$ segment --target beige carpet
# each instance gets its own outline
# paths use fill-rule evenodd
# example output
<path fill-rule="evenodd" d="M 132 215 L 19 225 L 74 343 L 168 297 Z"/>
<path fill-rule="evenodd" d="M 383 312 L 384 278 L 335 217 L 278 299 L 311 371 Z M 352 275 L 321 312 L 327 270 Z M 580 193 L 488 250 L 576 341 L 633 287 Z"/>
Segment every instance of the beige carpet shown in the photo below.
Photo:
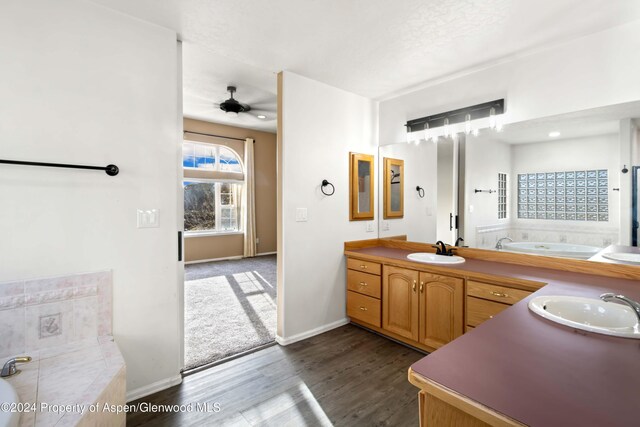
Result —
<path fill-rule="evenodd" d="M 185 265 L 185 369 L 192 369 L 251 349 L 275 340 L 276 324 L 276 255 L 237 260 Z"/>

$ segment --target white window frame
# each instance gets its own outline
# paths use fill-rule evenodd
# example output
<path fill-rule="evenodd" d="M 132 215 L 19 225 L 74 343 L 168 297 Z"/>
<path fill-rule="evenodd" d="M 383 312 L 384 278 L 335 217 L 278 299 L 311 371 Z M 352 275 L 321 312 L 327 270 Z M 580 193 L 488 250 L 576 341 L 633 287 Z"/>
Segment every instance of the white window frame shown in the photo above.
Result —
<path fill-rule="evenodd" d="M 186 169 L 200 171 L 204 171 L 221 172 L 235 174 L 243 174 L 244 166 L 242 160 L 236 152 L 231 148 L 223 145 L 217 144 L 202 143 L 200 142 L 188 140 L 183 140 L 183 150 L 185 144 L 191 144 L 195 146 L 203 146 L 214 149 L 214 165 L 213 169 L 202 168 L 187 166 L 183 166 L 183 169 Z M 241 171 L 229 171 L 221 170 L 220 156 L 220 152 L 221 148 L 229 150 L 235 157 L 237 159 L 240 166 Z"/>
<path fill-rule="evenodd" d="M 242 188 L 245 182 L 241 180 L 221 179 L 213 179 L 191 178 L 183 177 L 183 187 L 185 182 L 192 182 L 214 184 L 215 186 L 214 192 L 215 198 L 215 207 L 216 229 L 210 230 L 189 231 L 185 231 L 185 237 L 192 237 L 215 236 L 239 234 L 244 234 L 242 227 L 241 221 L 238 221 L 237 230 L 219 230 L 219 219 L 221 219 L 221 214 L 222 208 L 220 187 L 222 183 L 229 183 L 238 185 Z M 237 210 L 241 208 L 237 200 L 235 200 L 236 214 L 240 213 Z M 236 197 L 242 197 L 239 193 Z"/>

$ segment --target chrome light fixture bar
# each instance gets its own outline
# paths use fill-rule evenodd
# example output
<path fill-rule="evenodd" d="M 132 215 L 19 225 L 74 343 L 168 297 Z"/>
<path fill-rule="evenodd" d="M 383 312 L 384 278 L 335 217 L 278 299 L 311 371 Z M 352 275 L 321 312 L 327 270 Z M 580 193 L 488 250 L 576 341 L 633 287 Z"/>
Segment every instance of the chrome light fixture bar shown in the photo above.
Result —
<path fill-rule="evenodd" d="M 460 123 L 465 123 L 465 130 L 470 128 L 471 122 L 480 119 L 490 118 L 492 123 L 496 122 L 496 117 L 505 113 L 505 103 L 503 98 L 497 100 L 459 109 L 420 118 L 409 120 L 405 125 L 408 133 L 423 131 L 426 129 L 434 130 L 432 129 L 446 126 L 448 131 L 450 126 Z M 492 126 L 495 127 L 501 127 L 501 123 Z"/>

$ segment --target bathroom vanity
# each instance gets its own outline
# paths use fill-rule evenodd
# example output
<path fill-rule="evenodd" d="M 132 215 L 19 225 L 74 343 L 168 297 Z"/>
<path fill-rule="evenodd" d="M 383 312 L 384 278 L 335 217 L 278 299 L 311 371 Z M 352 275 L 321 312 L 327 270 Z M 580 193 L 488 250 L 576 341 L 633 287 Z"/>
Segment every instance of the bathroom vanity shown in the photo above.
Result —
<path fill-rule="evenodd" d="M 553 258 L 491 252 L 462 248 L 457 252 L 466 259 L 466 263 L 448 266 L 421 264 L 406 259 L 409 253 L 433 251 L 430 245 L 393 240 L 378 239 L 344 244 L 347 263 L 347 313 L 353 323 L 431 353 L 409 368 L 409 381 L 420 389 L 419 396 L 421 425 L 500 426 L 633 425 L 636 419 L 640 398 L 636 391 L 640 378 L 640 348 L 638 341 L 586 332 L 551 322 L 531 312 L 526 305 L 534 295 L 564 295 L 595 298 L 606 292 L 620 293 L 640 301 L 640 276 L 632 265 L 602 264 L 581 260 L 559 261 Z"/>

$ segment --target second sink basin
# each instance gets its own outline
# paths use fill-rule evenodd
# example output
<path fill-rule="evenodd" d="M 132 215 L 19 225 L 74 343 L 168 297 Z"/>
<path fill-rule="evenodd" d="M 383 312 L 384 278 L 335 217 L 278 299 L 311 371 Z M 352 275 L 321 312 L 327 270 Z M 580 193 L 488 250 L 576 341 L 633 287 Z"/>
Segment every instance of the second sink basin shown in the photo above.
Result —
<path fill-rule="evenodd" d="M 449 265 L 454 264 L 460 264 L 465 262 L 465 259 L 459 256 L 453 255 L 454 256 L 437 255 L 433 253 L 412 253 L 407 256 L 408 260 L 419 262 L 431 264 Z"/>
<path fill-rule="evenodd" d="M 605 258 L 617 261 L 628 263 L 636 264 L 640 264 L 640 253 L 632 253 L 614 252 L 606 253 L 602 255 Z"/>
<path fill-rule="evenodd" d="M 533 312 L 549 320 L 578 329 L 608 335 L 629 338 L 640 339 L 640 331 L 637 317 L 632 309 L 624 305 L 612 302 L 607 302 L 597 299 L 569 296 L 540 296 L 530 300 L 528 306 Z"/>

